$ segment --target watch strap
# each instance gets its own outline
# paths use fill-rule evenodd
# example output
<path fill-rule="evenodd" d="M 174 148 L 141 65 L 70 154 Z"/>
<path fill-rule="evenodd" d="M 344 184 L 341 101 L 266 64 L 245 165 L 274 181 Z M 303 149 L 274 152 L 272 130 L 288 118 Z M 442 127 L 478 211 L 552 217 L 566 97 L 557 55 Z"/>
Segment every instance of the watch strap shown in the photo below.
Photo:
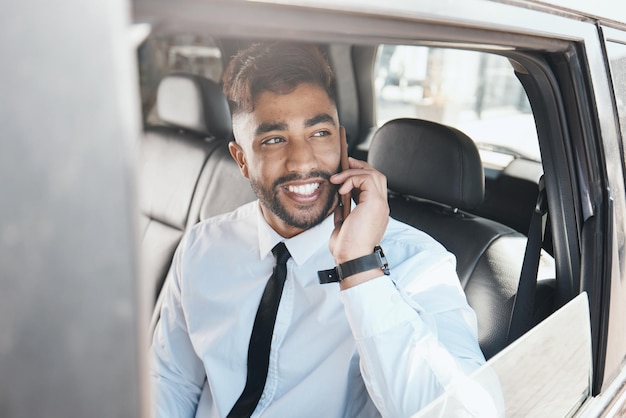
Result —
<path fill-rule="evenodd" d="M 333 269 L 318 271 L 318 276 L 320 284 L 324 284 L 338 282 L 346 278 L 359 273 L 380 268 L 386 276 L 390 274 L 388 265 L 381 248 L 377 246 L 372 254 L 366 255 L 340 264 Z"/>

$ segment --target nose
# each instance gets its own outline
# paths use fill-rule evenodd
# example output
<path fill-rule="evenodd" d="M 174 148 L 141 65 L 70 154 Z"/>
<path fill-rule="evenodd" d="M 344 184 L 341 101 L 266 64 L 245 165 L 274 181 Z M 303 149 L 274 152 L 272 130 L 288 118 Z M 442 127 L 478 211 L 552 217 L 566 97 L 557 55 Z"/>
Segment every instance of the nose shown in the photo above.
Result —
<path fill-rule="evenodd" d="M 286 162 L 286 167 L 289 172 L 295 172 L 306 173 L 316 168 L 317 161 L 313 145 L 306 140 L 299 141 L 291 141 L 289 147 Z"/>

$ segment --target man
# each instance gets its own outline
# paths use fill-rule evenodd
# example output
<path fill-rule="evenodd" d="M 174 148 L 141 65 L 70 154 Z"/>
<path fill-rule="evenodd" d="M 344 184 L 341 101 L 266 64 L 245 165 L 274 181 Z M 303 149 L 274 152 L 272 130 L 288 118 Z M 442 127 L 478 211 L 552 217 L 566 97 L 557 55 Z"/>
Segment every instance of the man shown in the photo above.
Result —
<path fill-rule="evenodd" d="M 477 342 L 474 313 L 468 305 L 456 275 L 454 257 L 428 235 L 388 217 L 386 178 L 363 161 L 349 159 L 349 169 L 340 171 L 341 130 L 337 113 L 332 73 L 322 54 L 314 47 L 279 43 L 257 44 L 235 56 L 224 74 L 224 89 L 231 107 L 235 142 L 230 143 L 230 152 L 259 199 L 228 214 L 200 222 L 181 242 L 173 263 L 173 279 L 168 289 L 154 338 L 152 360 L 155 413 L 161 417 L 202 417 L 251 416 L 281 417 L 409 417 L 485 362 Z M 286 278 L 273 328 L 266 371 L 249 413 L 238 412 L 255 372 L 257 347 L 253 342 L 267 283 L 273 281 L 273 268 L 280 270 L 271 250 L 282 241 L 287 247 Z M 317 273 L 342 265 L 339 283 L 321 284 Z M 339 195 L 351 195 L 355 202 L 349 215 L 342 220 Z M 385 264 L 379 247 L 383 247 L 390 269 Z M 326 271 L 326 279 L 336 276 Z"/>

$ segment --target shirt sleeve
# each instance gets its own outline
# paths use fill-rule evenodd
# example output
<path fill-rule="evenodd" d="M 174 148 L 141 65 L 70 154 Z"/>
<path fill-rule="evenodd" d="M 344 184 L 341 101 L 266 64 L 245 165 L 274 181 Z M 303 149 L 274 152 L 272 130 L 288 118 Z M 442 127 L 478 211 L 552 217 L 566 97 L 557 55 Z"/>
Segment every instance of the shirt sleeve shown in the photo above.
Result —
<path fill-rule="evenodd" d="M 455 261 L 453 256 L 443 251 L 425 252 L 408 258 L 397 266 L 392 266 L 391 276 L 383 276 L 342 291 L 341 296 L 361 360 L 360 365 L 363 378 L 370 396 L 383 417 L 412 416 L 444 392 L 446 388 L 458 387 L 461 382 L 472 382 L 466 377 L 486 362 L 477 342 L 476 320 L 474 312 L 468 305 L 455 270 Z"/>
<path fill-rule="evenodd" d="M 189 417 L 194 417 L 203 385 L 206 379 L 203 364 L 194 351 L 189 335 L 181 302 L 180 278 L 181 274 L 181 262 L 184 239 L 176 252 L 173 263 L 172 274 L 164 291 L 166 292 L 161 311 L 160 319 L 154 333 L 150 356 L 151 380 L 153 416 L 160 418 Z"/>

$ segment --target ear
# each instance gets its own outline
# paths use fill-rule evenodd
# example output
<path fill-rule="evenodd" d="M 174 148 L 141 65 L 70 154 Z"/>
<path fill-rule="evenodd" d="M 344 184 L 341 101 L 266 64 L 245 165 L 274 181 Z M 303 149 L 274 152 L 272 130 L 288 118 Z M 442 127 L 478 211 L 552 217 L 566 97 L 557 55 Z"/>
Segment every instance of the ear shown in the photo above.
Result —
<path fill-rule="evenodd" d="M 239 144 L 232 140 L 229 144 L 229 150 L 231 155 L 238 165 L 242 174 L 245 178 L 249 178 L 248 173 L 248 167 L 246 159 L 242 148 Z"/>

